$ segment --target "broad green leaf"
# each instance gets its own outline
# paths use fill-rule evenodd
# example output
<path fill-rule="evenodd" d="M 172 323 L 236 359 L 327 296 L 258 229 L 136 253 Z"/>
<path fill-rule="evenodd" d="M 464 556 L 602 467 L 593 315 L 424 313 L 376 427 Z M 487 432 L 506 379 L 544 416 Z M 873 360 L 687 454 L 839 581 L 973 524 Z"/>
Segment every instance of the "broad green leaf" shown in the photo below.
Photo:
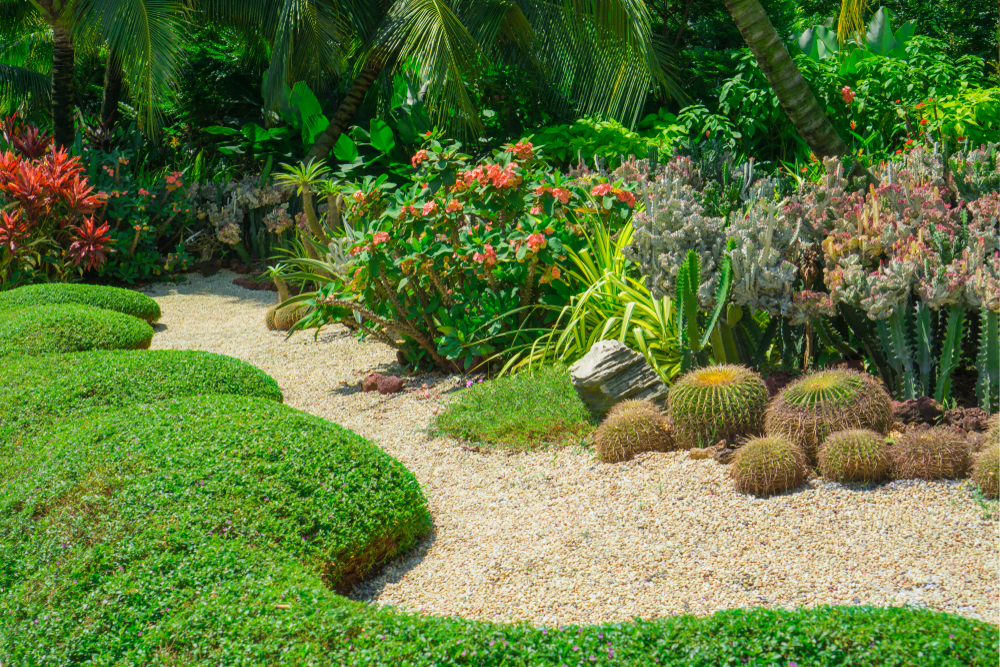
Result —
<path fill-rule="evenodd" d="M 300 81 L 295 83 L 292 89 L 291 98 L 292 103 L 297 109 L 299 117 L 304 124 L 307 119 L 314 115 L 322 115 L 323 113 L 321 105 L 313 92 L 309 88 L 305 81 Z"/>
<path fill-rule="evenodd" d="M 372 119 L 370 126 L 371 130 L 370 134 L 371 138 L 371 144 L 374 148 L 382 153 L 389 153 L 395 146 L 395 142 L 392 129 L 383 121 L 376 119 Z"/>
<path fill-rule="evenodd" d="M 339 160 L 344 162 L 353 163 L 359 156 L 357 146 L 348 134 L 342 133 L 335 144 L 333 150 L 335 157 Z"/>
<path fill-rule="evenodd" d="M 238 135 L 241 133 L 235 129 L 219 126 L 210 126 L 201 129 L 209 134 L 227 136 Z"/>
<path fill-rule="evenodd" d="M 302 137 L 303 143 L 307 146 L 311 146 L 322 133 L 328 128 L 329 121 L 324 114 L 313 114 L 306 118 L 302 128 Z"/>
<path fill-rule="evenodd" d="M 874 53 L 881 55 L 886 56 L 891 52 L 894 47 L 895 39 L 890 23 L 891 19 L 891 10 L 885 7 L 881 7 L 877 12 L 869 24 L 866 39 L 868 48 Z"/>

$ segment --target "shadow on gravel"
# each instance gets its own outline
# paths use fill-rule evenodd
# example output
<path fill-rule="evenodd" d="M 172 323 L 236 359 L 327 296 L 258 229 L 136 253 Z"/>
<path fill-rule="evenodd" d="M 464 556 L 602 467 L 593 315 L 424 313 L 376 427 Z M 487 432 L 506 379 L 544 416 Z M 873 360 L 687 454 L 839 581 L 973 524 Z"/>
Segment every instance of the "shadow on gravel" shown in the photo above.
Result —
<path fill-rule="evenodd" d="M 374 602 L 382 593 L 387 585 L 398 583 L 414 568 L 423 562 L 436 538 L 436 530 L 432 528 L 431 532 L 409 552 L 388 562 L 380 569 L 372 573 L 364 580 L 356 584 L 346 596 L 353 600 L 367 602 Z"/>

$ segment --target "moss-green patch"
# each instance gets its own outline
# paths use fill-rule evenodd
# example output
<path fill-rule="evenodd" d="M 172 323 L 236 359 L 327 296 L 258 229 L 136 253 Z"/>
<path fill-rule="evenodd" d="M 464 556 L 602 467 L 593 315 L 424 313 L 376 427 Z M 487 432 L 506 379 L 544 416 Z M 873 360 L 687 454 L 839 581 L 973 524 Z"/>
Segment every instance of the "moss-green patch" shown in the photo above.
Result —
<path fill-rule="evenodd" d="M 586 407 L 575 392 L 565 368 L 554 366 L 474 384 L 457 395 L 434 421 L 434 428 L 452 436 L 486 444 L 522 448 L 578 440 L 595 428 Z"/>
<path fill-rule="evenodd" d="M 137 291 L 114 287 L 91 285 L 56 283 L 48 283 L 26 286 L 0 293 L 0 311 L 42 305 L 71 304 L 87 305 L 107 310 L 111 310 L 134 316 L 153 324 L 161 317 L 160 305 L 150 297 Z"/>
<path fill-rule="evenodd" d="M 16 356 L 30 356 L 91 350 L 126 349 L 143 349 L 149 347 L 154 333 L 152 328 L 147 322 L 126 314 L 87 306 L 68 305 L 38 306 L 0 311 L 0 358 Z"/>

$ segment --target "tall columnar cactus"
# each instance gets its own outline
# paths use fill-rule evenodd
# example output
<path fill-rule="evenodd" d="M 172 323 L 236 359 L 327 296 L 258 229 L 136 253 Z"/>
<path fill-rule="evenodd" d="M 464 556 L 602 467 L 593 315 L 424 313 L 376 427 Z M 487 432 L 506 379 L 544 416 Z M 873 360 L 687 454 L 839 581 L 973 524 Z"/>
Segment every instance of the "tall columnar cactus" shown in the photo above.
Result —
<path fill-rule="evenodd" d="M 768 435 L 781 435 L 791 438 L 812 461 L 816 461 L 818 446 L 833 432 L 852 429 L 868 429 L 886 435 L 894 422 L 891 400 L 877 379 L 865 374 L 853 371 L 827 370 L 813 373 L 788 386 L 771 402 L 766 414 L 766 427 Z"/>
<path fill-rule="evenodd" d="M 979 407 L 989 412 L 997 412 L 1000 407 L 1000 336 L 998 336 L 998 313 L 994 311 L 983 308 L 980 315 L 980 331 L 979 350 L 976 361 L 976 365 L 978 374 L 976 388 Z"/>
<path fill-rule="evenodd" d="M 732 286 L 732 275 L 729 257 L 723 258 L 714 303 L 702 328 L 699 316 L 700 304 L 696 291 L 701 279 L 701 269 L 698 255 L 692 249 L 679 269 L 675 289 L 675 302 L 676 322 L 682 358 L 682 371 L 694 367 L 696 360 L 707 364 L 703 351 L 710 342 L 717 363 L 738 363 L 740 358 L 732 328 L 742 319 L 742 310 L 728 303 L 730 290 Z M 719 319 L 725 310 L 727 317 Z"/>
<path fill-rule="evenodd" d="M 669 392 L 668 409 L 675 439 L 682 448 L 703 447 L 714 445 L 721 440 L 732 442 L 746 436 L 759 435 L 763 430 L 765 410 L 769 396 L 766 386 L 758 374 L 742 366 L 720 365 L 691 371 L 676 382 Z"/>

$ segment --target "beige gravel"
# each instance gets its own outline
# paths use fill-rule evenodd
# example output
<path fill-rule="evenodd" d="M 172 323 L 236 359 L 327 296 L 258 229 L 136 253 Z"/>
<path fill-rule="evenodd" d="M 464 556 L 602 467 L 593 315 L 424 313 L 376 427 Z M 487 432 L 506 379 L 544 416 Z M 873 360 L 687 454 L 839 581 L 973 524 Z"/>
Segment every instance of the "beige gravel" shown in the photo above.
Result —
<path fill-rule="evenodd" d="M 403 462 L 420 480 L 430 504 L 436 530 L 421 546 L 354 590 L 355 598 L 435 614 L 547 624 L 610 621 L 682 613 L 708 614 L 721 609 L 762 605 L 792 607 L 825 604 L 920 605 L 998 623 L 998 527 L 995 503 L 987 508 L 975 500 L 969 482 L 896 482 L 868 490 L 813 481 L 801 491 L 765 500 L 737 494 L 722 467 L 711 460 L 693 460 L 682 454 L 645 454 L 625 464 L 601 464 L 588 450 L 567 448 L 533 453 L 478 453 L 449 438 L 430 438 L 425 430 L 431 417 L 461 383 L 457 378 L 421 377 L 411 382 L 430 385 L 430 399 L 417 390 L 386 397 L 357 390 L 360 379 L 370 372 L 398 372 L 394 351 L 378 342 L 359 343 L 341 327 L 326 328 L 316 341 L 311 333 L 298 333 L 289 340 L 263 326 L 264 311 L 277 300 L 271 292 L 252 292 L 231 284 L 234 274 L 223 272 L 207 279 L 193 274 L 187 284 L 151 288 L 164 313 L 152 348 L 206 349 L 242 358 L 276 377 L 289 404 L 354 429 Z"/>

